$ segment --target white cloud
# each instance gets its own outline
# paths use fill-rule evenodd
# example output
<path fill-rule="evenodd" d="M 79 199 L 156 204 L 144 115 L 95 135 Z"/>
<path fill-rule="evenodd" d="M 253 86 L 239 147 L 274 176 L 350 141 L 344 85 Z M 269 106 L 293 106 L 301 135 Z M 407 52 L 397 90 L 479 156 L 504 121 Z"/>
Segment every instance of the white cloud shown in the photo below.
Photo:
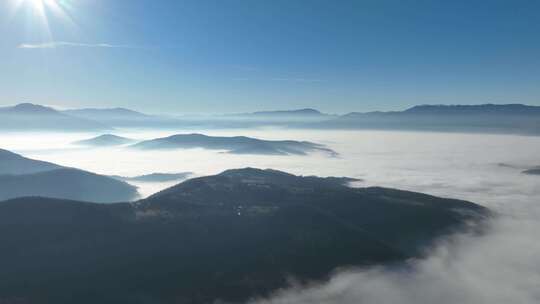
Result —
<path fill-rule="evenodd" d="M 48 49 L 62 47 L 79 47 L 102 48 L 135 48 L 137 47 L 126 45 L 120 45 L 104 43 L 79 43 L 59 41 L 54 41 L 52 42 L 41 43 L 33 44 L 29 44 L 27 43 L 18 45 L 18 48 L 25 49 Z"/>

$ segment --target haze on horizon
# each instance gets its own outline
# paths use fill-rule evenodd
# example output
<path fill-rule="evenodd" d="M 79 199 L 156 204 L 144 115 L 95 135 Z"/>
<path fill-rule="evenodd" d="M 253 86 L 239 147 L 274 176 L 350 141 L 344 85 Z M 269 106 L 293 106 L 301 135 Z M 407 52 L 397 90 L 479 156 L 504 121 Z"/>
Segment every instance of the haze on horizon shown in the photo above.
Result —
<path fill-rule="evenodd" d="M 161 3 L 145 0 L 119 1 L 95 0 L 5 0 L 0 3 L 0 57 L 2 61 L 0 76 L 0 106 L 24 102 L 52 105 L 62 108 L 103 107 L 126 107 L 149 113 L 223 113 L 302 108 L 316 108 L 327 113 L 344 113 L 353 111 L 400 110 L 419 104 L 521 103 L 540 106 L 540 58 L 539 22 L 537 16 L 540 5 L 537 1 L 429 1 L 425 2 L 377 1 L 252 1 L 238 0 L 223 2 L 197 1 L 170 1 Z"/>

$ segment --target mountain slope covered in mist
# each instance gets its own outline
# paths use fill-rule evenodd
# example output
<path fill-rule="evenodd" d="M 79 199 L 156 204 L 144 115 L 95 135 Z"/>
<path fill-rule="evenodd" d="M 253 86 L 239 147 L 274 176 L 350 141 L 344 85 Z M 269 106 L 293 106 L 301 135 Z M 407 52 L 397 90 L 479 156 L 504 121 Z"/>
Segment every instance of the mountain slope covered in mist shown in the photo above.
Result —
<path fill-rule="evenodd" d="M 96 174 L 76 169 L 65 168 L 31 174 L 19 175 L 0 175 L 0 200 L 3 200 L 27 196 L 34 196 L 67 199 L 108 203 L 126 201 L 130 201 L 137 198 L 138 196 L 136 187 L 109 177 Z"/>
<path fill-rule="evenodd" d="M 57 169 L 63 168 L 64 167 L 48 162 L 42 161 L 26 158 L 18 154 L 11 152 L 7 150 L 0 149 L 0 175 L 21 174 L 28 174 L 35 173 Z"/>
<path fill-rule="evenodd" d="M 41 198 L 24 198 L 0 203 L 0 282 L 0 299 L 18 298 L 28 302 L 53 303 L 210 303 L 218 299 L 233 302 L 264 295 L 287 285 L 288 277 L 303 281 L 324 279 L 337 267 L 396 263 L 422 254 L 422 249 L 437 238 L 487 214 L 487 210 L 473 203 L 384 188 L 351 188 L 344 186 L 351 179 L 335 178 L 301 177 L 278 171 L 246 168 L 226 171 L 217 175 L 191 179 L 138 202 L 103 205 Z"/>
<path fill-rule="evenodd" d="M 139 196 L 136 188 L 124 182 L 112 178 L 77 169 L 65 167 L 51 163 L 27 158 L 9 151 L 0 149 L 0 200 L 26 196 L 40 196 L 67 199 L 90 201 L 106 203 L 133 200 Z"/>

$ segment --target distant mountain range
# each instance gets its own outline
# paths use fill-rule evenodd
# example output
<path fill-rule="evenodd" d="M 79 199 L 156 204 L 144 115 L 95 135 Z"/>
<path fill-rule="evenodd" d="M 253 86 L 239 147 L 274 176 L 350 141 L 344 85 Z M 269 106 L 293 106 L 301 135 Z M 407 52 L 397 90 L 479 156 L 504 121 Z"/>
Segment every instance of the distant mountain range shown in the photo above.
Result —
<path fill-rule="evenodd" d="M 337 267 L 376 265 L 393 265 L 422 255 L 423 250 L 441 236 L 481 221 L 490 212 L 484 208 L 469 202 L 435 197 L 418 193 L 382 188 L 350 188 L 343 185 L 348 179 L 297 176 L 278 171 L 247 168 L 227 171 L 214 176 L 194 178 L 135 203 L 97 204 L 41 198 L 24 198 L 0 202 L 0 299 L 16 299 L 25 303 L 61 304 L 66 303 L 240 303 L 257 296 L 264 296 L 286 285 L 291 277 L 302 283 L 325 279 Z"/>
<path fill-rule="evenodd" d="M 495 115 L 540 115 L 540 106 L 531 106 L 520 104 L 483 104 L 479 105 L 420 105 L 414 106 L 403 111 L 393 111 L 383 112 L 379 111 L 371 112 L 354 112 L 341 116 L 341 118 L 348 118 L 361 117 L 367 115 L 379 115 L 383 116 L 400 115 Z"/>
<path fill-rule="evenodd" d="M 25 131 L 44 131 L 48 130 L 61 131 L 98 131 L 110 129 L 110 127 L 96 121 L 70 116 L 48 107 L 27 103 L 23 103 L 12 107 L 8 107 L 0 108 L 0 130 Z"/>
<path fill-rule="evenodd" d="M 138 198 L 138 193 L 136 187 L 112 178 L 77 169 L 60 166 L 52 163 L 29 159 L 14 153 L 0 149 L 0 200 L 26 196 L 38 196 L 89 201 L 107 203 L 132 200 Z"/>
<path fill-rule="evenodd" d="M 262 116 L 328 116 L 328 114 L 325 114 L 315 109 L 309 108 L 304 108 L 306 109 L 291 110 L 269 111 L 262 111 L 254 112 L 250 114 L 245 114 L 243 115 Z"/>
<path fill-rule="evenodd" d="M 269 111 L 261 111 L 249 113 L 228 114 L 226 117 L 235 117 L 240 119 L 261 120 L 267 120 L 274 121 L 272 120 L 293 122 L 298 121 L 319 121 L 334 117 L 334 115 L 323 113 L 315 109 L 309 108 L 303 109 L 289 110 Z"/>
<path fill-rule="evenodd" d="M 152 127 L 156 128 L 179 125 L 183 125 L 180 121 L 173 119 L 162 117 L 149 115 L 123 108 L 97 109 L 91 108 L 87 109 L 57 110 L 51 107 L 28 103 L 22 103 L 14 106 L 0 108 L 0 129 L 6 130 L 23 131 L 29 130 L 34 131 L 102 131 L 114 129 L 116 127 Z"/>
<path fill-rule="evenodd" d="M 333 156 L 337 156 L 336 152 L 322 145 L 304 141 L 282 140 L 264 140 L 242 136 L 228 137 L 223 137 L 209 136 L 201 134 L 179 134 L 167 137 L 144 141 L 133 145 L 133 148 L 150 150 L 161 149 L 196 148 L 201 148 L 219 150 L 225 150 L 229 153 L 236 154 L 252 154 L 275 155 L 304 155 L 310 152 L 323 152 Z"/>
<path fill-rule="evenodd" d="M 498 104 L 484 104 L 482 105 L 423 105 L 415 106 L 404 111 L 404 113 L 411 114 L 445 115 L 500 115 L 540 115 L 540 106 L 531 106 L 520 104 L 506 104 L 502 105 Z"/>
<path fill-rule="evenodd" d="M 0 128 L 7 130 L 34 130 L 91 131 L 112 129 L 116 127 L 159 128 L 163 129 L 238 128 L 248 128 L 266 126 L 276 126 L 294 128 L 321 129 L 361 129 L 460 132 L 499 133 L 534 135 L 540 135 L 540 107 L 517 104 L 449 105 L 420 105 L 401 111 L 358 113 L 354 112 L 343 115 L 330 115 L 311 108 L 280 111 L 263 111 L 259 112 L 208 116 L 184 116 L 175 118 L 149 115 L 123 108 L 101 109 L 85 109 L 58 111 L 51 108 L 26 103 L 12 107 L 0 108 Z"/>
<path fill-rule="evenodd" d="M 313 128 L 348 129 L 367 129 L 400 130 L 430 131 L 453 132 L 500 133 L 532 135 L 540 135 L 540 107 L 517 104 L 500 105 L 487 104 L 483 105 L 425 105 L 413 107 L 404 111 L 394 112 L 384 112 L 350 113 L 328 121 L 306 125 L 306 127 Z"/>

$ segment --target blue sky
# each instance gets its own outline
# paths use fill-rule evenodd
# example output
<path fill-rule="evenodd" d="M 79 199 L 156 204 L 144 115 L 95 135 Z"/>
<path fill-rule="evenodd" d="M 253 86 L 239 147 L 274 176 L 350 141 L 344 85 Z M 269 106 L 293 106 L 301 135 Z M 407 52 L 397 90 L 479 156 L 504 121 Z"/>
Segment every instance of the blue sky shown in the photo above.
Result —
<path fill-rule="evenodd" d="M 464 104 L 487 103 L 523 103 L 540 106 L 540 1 L 377 1 L 219 0 L 212 1 L 100 0 L 45 0 L 44 11 L 39 10 L 39 0 L 1 0 L 0 6 L 0 104 L 7 105 L 25 101 L 68 107 L 126 107 L 149 112 L 236 112 L 311 107 L 334 113 L 357 111 L 402 109 L 415 104 L 435 103 Z"/>

